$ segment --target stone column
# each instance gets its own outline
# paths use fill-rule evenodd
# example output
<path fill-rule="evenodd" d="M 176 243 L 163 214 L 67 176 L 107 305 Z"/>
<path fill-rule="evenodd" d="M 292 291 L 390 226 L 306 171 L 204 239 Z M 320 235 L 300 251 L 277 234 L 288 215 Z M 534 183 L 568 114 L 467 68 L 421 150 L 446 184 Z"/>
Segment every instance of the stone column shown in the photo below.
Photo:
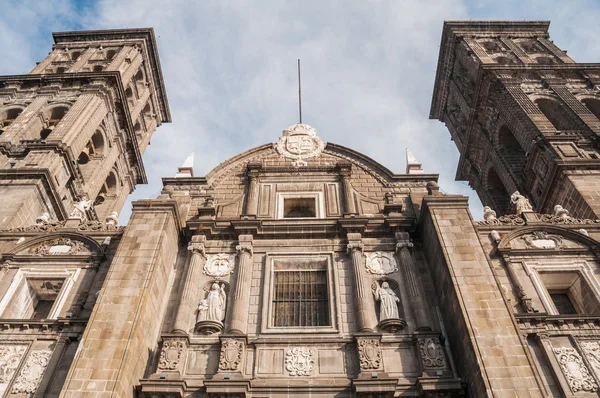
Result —
<path fill-rule="evenodd" d="M 259 171 L 262 165 L 255 163 L 249 163 L 248 166 L 248 171 L 247 173 L 249 181 L 248 192 L 248 199 L 247 199 L 245 215 L 256 216 L 258 211 L 258 191 L 259 187 L 258 182 Z"/>
<path fill-rule="evenodd" d="M 195 308 L 198 304 L 198 293 L 200 288 L 199 284 L 201 279 L 202 269 L 202 264 L 206 258 L 204 242 L 207 238 L 203 235 L 194 235 L 187 249 L 191 252 L 186 277 L 183 288 L 180 304 L 176 316 L 173 328 L 173 332 L 178 333 L 188 333 L 190 326 L 190 321 L 193 317 Z"/>
<path fill-rule="evenodd" d="M 352 192 L 352 188 L 350 183 L 351 171 L 351 163 L 338 163 L 338 168 L 340 176 L 342 183 L 342 187 L 344 199 L 344 214 L 356 214 L 356 208 Z"/>
<path fill-rule="evenodd" d="M 415 245 L 408 239 L 408 233 L 404 232 L 396 233 L 396 240 L 397 238 L 396 250 L 407 288 L 409 301 L 415 324 L 416 330 L 432 330 L 432 322 L 429 315 L 422 287 L 420 283 L 410 249 Z"/>
<path fill-rule="evenodd" d="M 41 398 L 45 395 L 45 391 L 53 377 L 54 377 L 54 373 L 66 347 L 70 342 L 70 338 L 64 338 L 60 337 L 57 341 L 51 357 L 49 362 L 44 373 L 44 375 L 33 397 L 34 398 Z"/>
<path fill-rule="evenodd" d="M 354 289 L 354 295 L 356 307 L 356 318 L 357 328 L 359 332 L 372 332 L 376 321 L 373 320 L 375 316 L 375 310 L 374 299 L 369 286 L 365 284 L 366 278 L 363 263 L 363 246 L 360 233 L 348 233 L 348 240 L 347 251 L 351 258 L 353 271 Z"/>
<path fill-rule="evenodd" d="M 245 334 L 247 325 L 249 302 L 252 274 L 252 260 L 253 252 L 252 243 L 253 239 L 252 235 L 239 235 L 239 244 L 236 248 L 238 253 L 238 266 L 236 283 L 232 302 L 230 327 L 229 332 L 235 334 Z"/>

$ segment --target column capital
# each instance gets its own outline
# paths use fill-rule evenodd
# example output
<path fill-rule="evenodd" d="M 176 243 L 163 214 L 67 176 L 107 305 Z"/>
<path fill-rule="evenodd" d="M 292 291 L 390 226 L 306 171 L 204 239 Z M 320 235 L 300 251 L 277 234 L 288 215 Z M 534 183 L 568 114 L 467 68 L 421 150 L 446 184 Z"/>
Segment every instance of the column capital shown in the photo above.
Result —
<path fill-rule="evenodd" d="M 239 255 L 243 254 L 245 252 L 249 254 L 251 257 L 253 254 L 253 249 L 252 244 L 248 242 L 243 242 L 245 243 L 241 243 L 235 247 L 238 254 Z"/>
<path fill-rule="evenodd" d="M 205 248 L 204 243 L 194 242 L 190 242 L 187 248 L 192 254 L 197 253 L 201 255 L 202 257 L 206 258 Z"/>
<path fill-rule="evenodd" d="M 401 250 L 405 248 L 409 250 L 414 247 L 414 245 L 410 240 L 406 240 L 404 241 L 400 241 L 396 243 L 396 252 L 400 252 Z"/>
<path fill-rule="evenodd" d="M 351 253 L 355 251 L 358 251 L 363 252 L 364 248 L 364 244 L 360 242 L 351 242 L 347 244 L 347 253 Z"/>

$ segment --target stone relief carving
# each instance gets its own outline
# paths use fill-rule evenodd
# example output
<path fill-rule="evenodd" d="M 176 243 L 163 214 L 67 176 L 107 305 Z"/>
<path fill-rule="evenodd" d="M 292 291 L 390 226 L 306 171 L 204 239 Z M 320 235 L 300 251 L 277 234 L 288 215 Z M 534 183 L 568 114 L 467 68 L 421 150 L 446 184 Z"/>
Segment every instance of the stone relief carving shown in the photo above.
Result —
<path fill-rule="evenodd" d="M 83 242 L 76 240 L 72 240 L 68 238 L 63 238 L 59 238 L 43 242 L 39 245 L 34 248 L 30 249 L 31 253 L 39 256 L 46 255 L 63 255 L 67 254 L 71 255 L 78 254 L 83 251 L 86 251 L 87 249 Z"/>
<path fill-rule="evenodd" d="M 558 348 L 553 348 L 554 353 L 561 367 L 561 369 L 573 393 L 576 393 L 581 391 L 588 392 L 593 392 L 597 391 L 598 387 L 597 383 L 591 376 L 588 369 L 583 362 L 581 357 L 575 349 L 571 347 L 560 347 Z"/>
<path fill-rule="evenodd" d="M 362 370 L 375 370 L 380 368 L 381 364 L 381 353 L 380 344 L 379 340 L 375 339 L 362 339 L 357 342 L 358 348 L 360 368 Z"/>
<path fill-rule="evenodd" d="M 592 368 L 597 376 L 600 377 L 600 343 L 597 341 L 593 341 L 591 342 L 581 342 L 580 344 L 583 350 L 585 355 L 592 367 Z"/>
<path fill-rule="evenodd" d="M 293 159 L 293 165 L 296 167 L 307 166 L 306 158 L 307 159 L 319 156 L 325 147 L 325 143 L 320 138 L 316 136 L 316 130 L 310 126 L 305 124 L 295 124 L 283 131 L 283 134 L 275 145 L 277 152 L 281 155 L 287 158 Z"/>
<path fill-rule="evenodd" d="M 519 215 L 512 214 L 510 215 L 500 216 L 500 217 L 482 221 L 478 222 L 479 225 L 506 225 L 521 226 L 526 224 L 525 220 Z"/>
<path fill-rule="evenodd" d="M 171 340 L 164 342 L 161 352 L 158 367 L 159 370 L 176 370 L 181 360 L 182 353 L 184 348 L 183 342 L 179 341 L 174 341 Z"/>
<path fill-rule="evenodd" d="M 532 207 L 528 199 L 524 196 L 519 193 L 519 191 L 515 191 L 511 196 L 510 200 L 515 210 L 515 214 L 519 215 L 524 212 L 528 212 L 533 211 Z"/>
<path fill-rule="evenodd" d="M 304 347 L 296 347 L 286 350 L 285 365 L 286 369 L 289 373 L 290 376 L 310 376 L 314 368 L 314 350 Z"/>
<path fill-rule="evenodd" d="M 31 353 L 27 359 L 23 368 L 14 383 L 12 389 L 12 394 L 24 393 L 31 394 L 35 393 L 47 367 L 52 353 L 50 350 L 44 350 L 40 351 L 35 351 Z"/>
<path fill-rule="evenodd" d="M 520 238 L 524 241 L 528 248 L 537 249 L 556 249 L 561 247 L 562 242 L 562 238 L 557 235 L 553 235 L 549 234 L 544 231 L 535 231 L 531 234 L 525 235 Z"/>
<path fill-rule="evenodd" d="M 442 346 L 437 338 L 426 338 L 422 339 L 419 339 L 418 343 L 422 361 L 425 368 L 445 368 L 446 366 L 444 352 Z"/>
<path fill-rule="evenodd" d="M 386 275 L 398 271 L 397 263 L 393 252 L 375 252 L 371 253 L 366 253 L 366 264 L 367 272 L 378 275 Z"/>
<path fill-rule="evenodd" d="M 596 224 L 600 223 L 600 220 L 596 219 L 597 220 L 587 219 L 577 219 L 570 216 L 565 217 L 548 214 L 546 215 L 541 215 L 540 220 L 544 222 L 552 224 L 577 224 L 575 225 L 582 224 Z"/>
<path fill-rule="evenodd" d="M 20 363 L 26 351 L 27 347 L 26 345 L 4 345 L 0 347 L 0 385 L 3 384 L 9 383 L 12 379 L 17 370 Z M 1 386 L 0 389 L 1 392 Z"/>
<path fill-rule="evenodd" d="M 238 370 L 241 362 L 244 350 L 244 345 L 242 341 L 233 339 L 224 339 L 221 344 L 221 349 L 219 363 L 219 370 Z"/>
<path fill-rule="evenodd" d="M 593 219 L 577 219 L 567 215 L 568 216 L 563 215 L 557 216 L 553 214 L 539 214 L 539 221 L 549 224 L 581 225 L 596 224 L 600 224 L 600 219 L 591 220 Z M 512 214 L 510 215 L 502 216 L 495 219 L 491 219 L 478 222 L 478 225 L 487 225 L 491 226 L 496 225 L 505 225 L 522 226 L 526 224 L 526 220 L 519 214 Z"/>
<path fill-rule="evenodd" d="M 91 200 L 85 201 L 87 200 L 81 200 L 81 201 L 74 203 L 74 207 L 69 216 L 69 218 L 74 219 L 78 219 L 82 220 L 86 219 L 86 211 L 91 208 Z"/>
<path fill-rule="evenodd" d="M 5 229 L 0 229 L 0 232 L 55 232 L 65 228 L 66 221 L 61 221 L 51 220 L 47 223 L 37 224 L 25 227 L 20 227 Z M 83 220 L 76 229 L 80 231 L 122 231 L 124 227 L 111 224 L 106 224 L 99 221 Z"/>
<path fill-rule="evenodd" d="M 209 276 L 219 278 L 226 276 L 232 273 L 235 265 L 235 255 L 229 254 L 220 253 L 215 255 L 209 255 L 207 260 L 204 266 L 204 273 Z"/>

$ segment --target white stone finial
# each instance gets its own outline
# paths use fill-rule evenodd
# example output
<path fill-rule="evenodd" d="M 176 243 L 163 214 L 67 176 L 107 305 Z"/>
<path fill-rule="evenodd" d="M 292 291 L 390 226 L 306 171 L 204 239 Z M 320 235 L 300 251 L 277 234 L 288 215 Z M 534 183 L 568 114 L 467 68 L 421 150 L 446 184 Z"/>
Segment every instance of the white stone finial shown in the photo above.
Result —
<path fill-rule="evenodd" d="M 50 220 L 50 215 L 48 212 L 44 212 L 42 215 L 36 218 L 36 224 L 39 225 L 45 224 L 49 222 Z"/>
<path fill-rule="evenodd" d="M 487 206 L 485 206 L 483 210 L 483 217 L 485 221 L 492 221 L 496 220 L 496 216 L 497 214 L 491 207 Z"/>
<path fill-rule="evenodd" d="M 193 177 L 193 169 L 194 157 L 194 153 L 192 152 L 185 160 L 182 165 L 178 168 L 178 171 L 175 176 L 177 178 Z"/>
<path fill-rule="evenodd" d="M 118 223 L 118 213 L 116 212 L 112 212 L 111 214 L 106 217 L 105 221 L 107 225 L 117 225 Z"/>
<path fill-rule="evenodd" d="M 555 217 L 559 217 L 560 218 L 565 219 L 569 217 L 569 211 L 563 208 L 561 205 L 557 204 L 554 208 L 554 213 Z"/>
<path fill-rule="evenodd" d="M 406 150 L 406 174 L 424 174 L 424 172 L 422 168 L 421 167 L 422 165 L 416 158 L 408 148 Z"/>

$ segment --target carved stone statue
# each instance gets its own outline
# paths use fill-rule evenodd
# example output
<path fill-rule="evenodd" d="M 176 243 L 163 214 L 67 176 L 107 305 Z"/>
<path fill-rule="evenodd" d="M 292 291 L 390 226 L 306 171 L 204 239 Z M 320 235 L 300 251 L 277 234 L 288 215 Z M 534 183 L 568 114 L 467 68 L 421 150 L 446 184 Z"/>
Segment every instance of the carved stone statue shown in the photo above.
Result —
<path fill-rule="evenodd" d="M 519 193 L 519 191 L 515 191 L 511 196 L 511 202 L 513 205 L 515 209 L 515 214 L 519 215 L 523 213 L 524 212 L 528 212 L 533 210 L 531 205 L 528 199 L 524 196 Z"/>
<path fill-rule="evenodd" d="M 485 221 L 491 221 L 496 220 L 496 212 L 488 206 L 485 206 L 483 209 L 483 217 Z"/>
<path fill-rule="evenodd" d="M 563 218 L 568 218 L 569 216 L 569 211 L 563 208 L 561 205 L 557 204 L 554 208 L 554 213 L 555 217 Z"/>
<path fill-rule="evenodd" d="M 220 284 L 215 282 L 211 286 L 207 294 L 205 299 L 200 302 L 197 312 L 197 322 L 195 326 L 196 331 L 203 334 L 210 334 L 220 332 L 223 328 L 223 320 L 225 319 L 226 305 L 225 283 Z"/>
<path fill-rule="evenodd" d="M 69 216 L 69 218 L 79 219 L 82 220 L 86 218 L 85 213 L 91 206 L 91 200 L 85 201 L 87 200 L 82 200 L 80 201 L 75 203 L 72 211 Z"/>
<path fill-rule="evenodd" d="M 44 212 L 42 215 L 36 218 L 36 224 L 39 225 L 47 224 L 50 220 L 50 215 L 48 212 Z"/>
<path fill-rule="evenodd" d="M 383 282 L 380 287 L 378 283 L 374 293 L 375 299 L 381 303 L 380 310 L 380 321 L 388 319 L 399 319 L 399 312 L 397 303 L 401 301 L 394 292 L 389 286 L 388 282 Z"/>
<path fill-rule="evenodd" d="M 117 225 L 118 223 L 118 212 L 112 212 L 111 214 L 107 216 L 105 220 L 106 224 L 111 225 Z"/>

